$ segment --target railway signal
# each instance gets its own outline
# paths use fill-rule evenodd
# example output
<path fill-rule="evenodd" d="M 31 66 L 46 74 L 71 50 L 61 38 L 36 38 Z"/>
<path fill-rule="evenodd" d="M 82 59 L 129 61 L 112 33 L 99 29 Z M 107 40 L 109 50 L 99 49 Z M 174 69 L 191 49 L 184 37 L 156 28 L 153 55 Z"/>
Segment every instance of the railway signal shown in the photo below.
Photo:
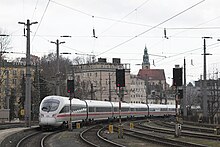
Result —
<path fill-rule="evenodd" d="M 67 92 L 70 93 L 74 93 L 74 80 L 67 80 Z"/>
<path fill-rule="evenodd" d="M 173 68 L 173 86 L 182 86 L 183 85 L 182 80 L 182 68 Z"/>
<path fill-rule="evenodd" d="M 116 69 L 116 87 L 125 87 L 125 69 Z"/>
<path fill-rule="evenodd" d="M 70 125 L 68 127 L 71 132 L 72 130 L 72 118 L 71 120 L 72 114 L 71 116 L 72 108 L 72 103 L 71 105 L 72 101 L 71 103 L 72 97 L 72 93 L 74 96 L 74 89 L 75 91 L 74 86 L 74 80 L 67 80 L 67 91 L 69 94 L 70 105 L 69 106 L 70 110 L 69 113 L 70 111 L 69 117 L 69 121 L 68 125 Z"/>

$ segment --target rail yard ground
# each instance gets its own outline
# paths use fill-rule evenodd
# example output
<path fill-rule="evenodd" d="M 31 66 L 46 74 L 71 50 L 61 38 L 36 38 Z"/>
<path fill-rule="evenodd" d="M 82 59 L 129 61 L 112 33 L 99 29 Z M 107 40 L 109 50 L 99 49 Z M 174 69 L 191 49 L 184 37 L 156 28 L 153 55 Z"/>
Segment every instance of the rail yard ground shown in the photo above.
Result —
<path fill-rule="evenodd" d="M 126 135 L 128 131 L 126 130 L 131 130 L 130 134 L 135 134 L 135 131 L 143 133 L 142 137 L 145 137 L 150 134 L 150 135 L 154 135 L 162 137 L 167 139 L 185 142 L 190 142 L 195 144 L 196 145 L 206 146 L 211 147 L 220 147 L 220 135 L 216 135 L 212 133 L 207 133 L 197 132 L 195 133 L 202 134 L 207 134 L 210 136 L 217 136 L 217 139 L 207 139 L 196 137 L 190 137 L 186 135 L 189 132 L 196 132 L 183 129 L 180 137 L 175 137 L 173 132 L 173 134 L 172 134 L 174 122 L 167 122 L 159 121 L 159 123 L 155 123 L 155 121 L 141 121 L 131 122 L 135 124 L 133 129 L 130 128 L 129 121 L 123 124 L 124 132 L 123 138 L 119 138 L 118 135 L 117 129 L 112 132 L 114 133 L 110 133 L 108 129 L 108 124 L 103 131 L 100 132 L 101 136 L 116 143 L 123 145 L 127 147 L 159 147 L 168 146 L 163 144 L 157 143 L 151 141 L 147 141 L 143 139 L 138 138 Z M 87 144 L 80 138 L 80 133 L 92 126 L 83 126 L 82 128 L 78 129 L 73 129 L 72 131 L 66 130 L 67 131 L 62 131 L 51 136 L 46 140 L 45 146 L 48 147 L 63 147 L 61 146 L 70 147 L 87 147 L 91 146 Z M 5 130 L 1 130 L 0 134 L 2 140 L 2 144 L 0 144 L 0 146 L 7 147 L 13 147 L 13 142 L 16 142 L 16 139 L 21 138 L 22 134 L 23 136 L 27 135 L 26 131 L 21 131 L 21 133 L 14 133 L 14 135 L 11 131 L 7 131 L 11 133 L 10 134 L 7 138 L 2 132 L 8 132 Z M 144 126 L 153 128 L 153 131 L 148 129 L 149 130 L 140 128 Z M 194 128 L 200 128 L 197 126 L 193 126 L 193 125 L 190 127 Z M 119 125 L 118 124 L 114 124 L 114 129 L 115 128 Z M 191 126 L 189 125 L 185 125 L 185 127 L 189 127 Z M 170 123 L 170 127 L 169 128 L 168 123 Z M 90 139 L 96 139 L 92 137 L 91 137 Z M 162 124 L 167 124 L 165 125 L 160 125 Z M 141 126 L 139 125 L 141 122 Z M 18 130 L 20 129 L 16 129 L 14 130 Z M 44 132 L 41 133 L 45 133 L 45 130 Z M 206 127 L 201 127 L 204 128 Z M 159 131 L 162 130 L 161 132 Z M 168 130 L 170 131 L 165 131 Z M 172 133 L 167 133 L 170 132 Z M 36 146 L 31 146 L 34 147 Z"/>

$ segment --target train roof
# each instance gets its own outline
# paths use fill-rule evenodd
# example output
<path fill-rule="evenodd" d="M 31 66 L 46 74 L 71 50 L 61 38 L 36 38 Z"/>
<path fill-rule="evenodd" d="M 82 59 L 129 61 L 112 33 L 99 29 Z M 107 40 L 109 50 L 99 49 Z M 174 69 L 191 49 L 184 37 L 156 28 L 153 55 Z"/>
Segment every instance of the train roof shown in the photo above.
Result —
<path fill-rule="evenodd" d="M 43 101 L 49 99 L 56 99 L 64 103 L 65 104 L 69 104 L 70 102 L 69 97 L 66 97 L 53 95 L 52 96 L 48 96 L 43 99 Z M 72 97 L 71 103 L 74 104 L 74 103 L 81 104 L 85 105 L 85 102 L 79 99 L 73 98 Z"/>
<path fill-rule="evenodd" d="M 148 106 L 146 104 L 136 103 L 130 103 L 130 107 L 133 108 L 147 108 Z"/>
<path fill-rule="evenodd" d="M 91 106 L 100 107 L 112 107 L 111 103 L 107 101 L 103 101 L 89 100 L 84 100 L 87 102 L 88 106 L 93 107 Z"/>
<path fill-rule="evenodd" d="M 111 102 L 114 108 L 115 107 L 119 107 L 119 102 Z M 121 106 L 124 107 L 130 107 L 130 104 L 126 103 L 123 103 L 122 101 Z"/>

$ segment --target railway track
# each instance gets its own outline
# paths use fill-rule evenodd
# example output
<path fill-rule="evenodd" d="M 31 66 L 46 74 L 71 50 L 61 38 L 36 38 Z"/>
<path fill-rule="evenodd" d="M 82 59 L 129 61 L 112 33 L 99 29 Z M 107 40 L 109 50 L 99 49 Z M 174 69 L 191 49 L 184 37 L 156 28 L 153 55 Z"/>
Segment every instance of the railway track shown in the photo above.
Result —
<path fill-rule="evenodd" d="M 187 131 L 182 130 L 181 132 L 181 136 L 191 137 L 203 139 L 213 140 L 217 141 L 220 140 L 220 136 L 219 135 L 209 134 L 200 133 Z M 174 127 L 173 129 L 160 128 L 156 127 L 154 127 L 149 125 L 138 123 L 140 124 L 135 125 L 135 128 L 142 130 L 150 131 L 166 134 L 174 135 L 175 133 Z"/>
<path fill-rule="evenodd" d="M 24 127 L 25 124 L 23 123 L 0 123 L 0 130 L 13 128 Z"/>
<path fill-rule="evenodd" d="M 142 140 L 155 143 L 167 146 L 182 147 L 190 146 L 191 147 L 206 147 L 208 146 L 192 143 L 186 142 L 178 140 L 170 139 L 163 136 L 159 136 L 153 133 L 149 134 L 151 133 L 145 133 L 142 131 L 137 131 L 128 129 L 124 129 L 124 134 L 130 136 L 140 139 L 142 139 Z"/>
<path fill-rule="evenodd" d="M 100 135 L 103 129 L 107 128 L 106 127 L 101 125 L 96 125 L 94 126 L 93 126 L 87 129 L 80 133 L 80 138 L 89 145 L 95 147 L 105 146 L 106 147 L 114 147 L 112 146 L 119 147 L 125 147 L 125 146 L 114 142 L 104 138 Z"/>
<path fill-rule="evenodd" d="M 35 131 L 30 134 L 26 136 L 25 136 L 22 138 L 20 140 L 17 144 L 16 147 L 31 147 L 29 146 L 34 147 L 46 147 L 48 146 L 46 142 L 47 139 L 51 136 L 55 134 L 61 132 L 59 131 L 49 132 Z"/>
<path fill-rule="evenodd" d="M 214 134 L 214 128 L 209 128 L 202 126 L 188 125 L 182 124 L 184 125 L 181 125 L 182 130 L 194 131 L 195 132 L 207 133 Z M 169 128 L 175 129 L 175 123 L 166 122 L 162 121 L 155 121 L 154 123 L 158 125 L 159 126 L 163 126 Z"/>

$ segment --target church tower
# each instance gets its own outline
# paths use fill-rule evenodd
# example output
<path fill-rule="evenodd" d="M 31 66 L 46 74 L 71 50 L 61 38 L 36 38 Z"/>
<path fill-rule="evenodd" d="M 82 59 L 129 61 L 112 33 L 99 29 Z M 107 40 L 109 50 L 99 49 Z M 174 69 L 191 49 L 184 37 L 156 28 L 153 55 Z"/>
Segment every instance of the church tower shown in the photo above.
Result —
<path fill-rule="evenodd" d="M 147 49 L 145 44 L 144 55 L 143 56 L 142 69 L 150 69 L 149 55 L 148 54 Z"/>

